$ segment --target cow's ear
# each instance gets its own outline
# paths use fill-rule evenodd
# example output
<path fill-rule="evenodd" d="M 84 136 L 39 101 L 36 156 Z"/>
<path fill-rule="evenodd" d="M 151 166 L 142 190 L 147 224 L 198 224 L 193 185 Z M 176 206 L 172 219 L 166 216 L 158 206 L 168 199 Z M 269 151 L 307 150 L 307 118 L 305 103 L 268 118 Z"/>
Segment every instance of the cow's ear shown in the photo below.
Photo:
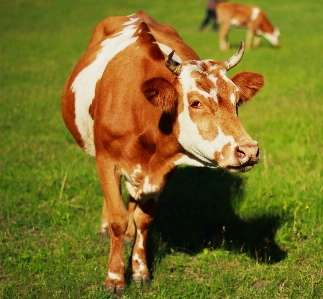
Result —
<path fill-rule="evenodd" d="M 264 85 L 264 78 L 262 74 L 251 72 L 241 72 L 232 77 L 231 79 L 239 89 L 240 95 L 240 103 L 244 103 L 250 100 Z"/>
<path fill-rule="evenodd" d="M 175 116 L 177 108 L 178 98 L 178 94 L 176 90 L 170 82 L 163 78 L 153 78 L 143 83 L 141 89 L 144 95 L 150 103 L 159 108 L 165 113 L 171 116 Z"/>

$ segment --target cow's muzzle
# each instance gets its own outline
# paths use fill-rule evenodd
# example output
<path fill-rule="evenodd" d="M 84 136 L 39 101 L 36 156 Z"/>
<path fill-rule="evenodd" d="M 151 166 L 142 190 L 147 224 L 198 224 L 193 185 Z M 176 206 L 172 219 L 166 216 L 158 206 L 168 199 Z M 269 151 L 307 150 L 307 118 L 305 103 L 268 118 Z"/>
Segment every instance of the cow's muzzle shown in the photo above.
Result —
<path fill-rule="evenodd" d="M 248 143 L 246 144 L 240 145 L 235 147 L 234 152 L 234 157 L 237 163 L 237 165 L 228 167 L 228 170 L 232 172 L 245 172 L 250 170 L 256 164 L 260 162 L 260 154 L 259 147 L 257 143 Z"/>

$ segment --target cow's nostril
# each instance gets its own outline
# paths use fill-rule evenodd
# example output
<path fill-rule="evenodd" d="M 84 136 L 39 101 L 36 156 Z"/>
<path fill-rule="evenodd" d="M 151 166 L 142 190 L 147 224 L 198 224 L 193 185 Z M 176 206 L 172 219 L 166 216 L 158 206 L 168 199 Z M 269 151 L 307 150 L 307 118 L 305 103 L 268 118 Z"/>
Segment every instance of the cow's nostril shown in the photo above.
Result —
<path fill-rule="evenodd" d="M 259 160 L 260 153 L 258 144 L 244 144 L 246 145 L 241 145 L 236 147 L 236 157 L 239 161 L 241 164 L 248 163 L 257 163 Z"/>
<path fill-rule="evenodd" d="M 244 159 L 246 155 L 244 151 L 240 149 L 242 148 L 238 147 L 237 146 L 236 154 L 238 159 L 240 160 Z"/>
<path fill-rule="evenodd" d="M 260 153 L 259 148 L 259 146 L 256 154 L 256 158 L 259 158 Z"/>

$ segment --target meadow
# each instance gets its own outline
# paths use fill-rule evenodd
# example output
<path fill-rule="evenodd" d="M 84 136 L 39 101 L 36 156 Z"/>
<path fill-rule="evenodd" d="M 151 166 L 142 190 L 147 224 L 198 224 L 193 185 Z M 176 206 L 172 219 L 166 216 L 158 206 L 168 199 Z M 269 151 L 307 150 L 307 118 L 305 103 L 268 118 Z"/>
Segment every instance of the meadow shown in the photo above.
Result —
<path fill-rule="evenodd" d="M 259 72 L 265 76 L 266 86 L 250 103 L 240 108 L 239 117 L 250 135 L 260 143 L 262 162 L 248 173 L 233 175 L 223 171 L 197 168 L 181 167 L 163 195 L 151 230 L 148 244 L 152 281 L 148 287 L 136 287 L 130 280 L 122 298 L 202 298 L 323 298 L 323 150 L 323 39 L 322 4 L 316 0 L 301 1 L 297 0 L 241 0 L 242 3 L 257 4 L 265 10 L 273 24 L 281 30 L 282 46 L 275 49 L 263 38 L 260 47 L 246 52 L 240 64 L 228 72 L 230 76 L 243 70 Z M 226 52 L 220 52 L 218 46 L 218 34 L 209 28 L 200 33 L 198 28 L 205 14 L 205 1 L 182 0 L 170 1 L 126 0 L 122 2 L 115 0 L 1 0 L 0 19 L 0 294 L 4 299 L 55 298 L 111 298 L 101 288 L 106 275 L 109 247 L 109 239 L 101 239 L 98 233 L 103 199 L 94 162 L 78 148 L 62 121 L 60 106 L 61 93 L 66 79 L 87 46 L 95 24 L 110 15 L 128 15 L 141 9 L 159 21 L 175 27 L 184 40 L 204 59 L 223 60 L 237 51 L 240 40 L 245 38 L 245 30 L 231 30 L 228 38 L 233 48 Z M 130 255 L 130 248 L 125 247 L 126 256 Z"/>

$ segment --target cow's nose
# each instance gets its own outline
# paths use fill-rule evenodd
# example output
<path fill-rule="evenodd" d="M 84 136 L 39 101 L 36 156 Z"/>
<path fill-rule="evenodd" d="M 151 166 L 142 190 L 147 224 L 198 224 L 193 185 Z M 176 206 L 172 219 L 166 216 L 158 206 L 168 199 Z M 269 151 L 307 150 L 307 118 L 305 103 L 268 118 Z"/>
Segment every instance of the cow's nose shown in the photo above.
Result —
<path fill-rule="evenodd" d="M 254 144 L 249 143 L 248 144 L 240 145 L 236 147 L 236 157 L 239 161 L 241 165 L 248 163 L 250 163 L 254 164 L 259 162 L 260 158 L 259 151 L 259 147 L 257 143 L 252 143 Z"/>

